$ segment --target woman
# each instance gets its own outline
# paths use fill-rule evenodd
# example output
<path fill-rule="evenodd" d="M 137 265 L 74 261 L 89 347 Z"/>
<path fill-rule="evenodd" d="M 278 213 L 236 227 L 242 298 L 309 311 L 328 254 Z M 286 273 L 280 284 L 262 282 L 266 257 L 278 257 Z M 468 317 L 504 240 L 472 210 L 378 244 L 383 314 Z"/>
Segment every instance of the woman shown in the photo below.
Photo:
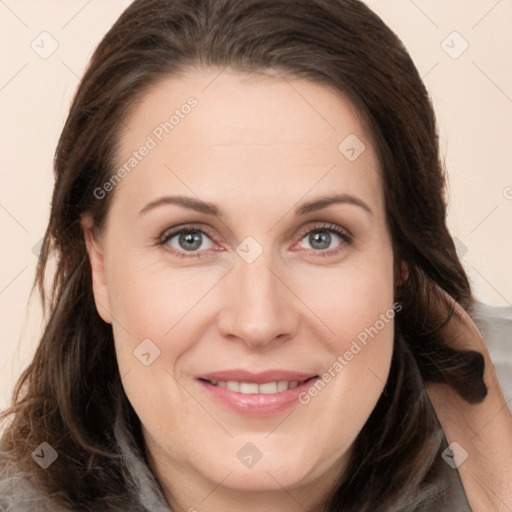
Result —
<path fill-rule="evenodd" d="M 444 175 L 440 165 L 433 110 L 418 73 L 398 38 L 358 0 L 240 1 L 137 0 L 122 15 L 97 48 L 79 87 L 57 149 L 52 210 L 36 277 L 42 291 L 46 262 L 54 250 L 60 257 L 49 307 L 49 319 L 35 358 L 19 382 L 11 423 L 2 437 L 2 505 L 6 510 L 199 511 L 259 510 L 368 511 L 507 510 L 511 422 L 479 330 L 468 316 L 479 312 L 445 223 Z"/>

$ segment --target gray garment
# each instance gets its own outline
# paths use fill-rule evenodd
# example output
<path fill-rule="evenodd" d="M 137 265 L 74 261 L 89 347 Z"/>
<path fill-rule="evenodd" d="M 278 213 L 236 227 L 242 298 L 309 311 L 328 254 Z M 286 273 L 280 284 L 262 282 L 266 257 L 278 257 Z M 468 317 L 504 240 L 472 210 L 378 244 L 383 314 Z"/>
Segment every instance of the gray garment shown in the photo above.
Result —
<path fill-rule="evenodd" d="M 510 412 L 512 412 L 512 307 L 495 307 L 479 302 L 477 302 L 473 311 L 470 311 L 470 315 L 480 330 L 486 342 L 497 377 L 506 402 L 508 404 Z"/>
<path fill-rule="evenodd" d="M 118 418 L 115 428 L 116 439 L 126 459 L 127 467 L 136 485 L 125 512 L 172 512 L 158 483 L 122 421 Z M 45 500 L 30 484 L 23 476 L 13 475 L 5 475 L 0 464 L 0 512 L 74 512 L 57 506 L 52 500 Z M 510 355 L 512 331 L 512 308 L 494 308 L 478 302 L 471 314 L 485 338 L 492 357 L 500 347 L 505 351 L 508 346 L 508 365 L 512 359 Z M 445 463 L 439 491 L 419 506 L 418 510 L 425 512 L 471 512 L 457 469 L 453 469 Z M 403 511 L 402 506 L 398 505 L 388 512 Z M 503 389 L 505 396 L 510 396 L 512 389 Z M 502 381 L 502 387 L 507 383 Z"/>
<path fill-rule="evenodd" d="M 146 462 L 141 456 L 139 452 L 120 415 L 118 415 L 115 428 L 115 435 L 126 461 L 126 464 L 132 478 L 136 484 L 137 489 L 134 494 L 134 506 L 133 510 L 139 512 L 173 512 L 166 500 L 158 483 Z"/>

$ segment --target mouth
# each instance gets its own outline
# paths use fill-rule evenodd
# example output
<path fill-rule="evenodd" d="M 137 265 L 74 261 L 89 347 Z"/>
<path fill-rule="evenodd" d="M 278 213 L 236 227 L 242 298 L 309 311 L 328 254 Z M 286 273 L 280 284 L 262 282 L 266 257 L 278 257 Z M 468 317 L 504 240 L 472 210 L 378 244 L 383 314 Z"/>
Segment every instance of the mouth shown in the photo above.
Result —
<path fill-rule="evenodd" d="M 294 372 L 278 371 L 272 371 L 255 374 L 244 371 L 226 371 L 200 376 L 196 380 L 208 397 L 223 408 L 247 416 L 270 416 L 278 414 L 298 403 L 298 396 L 309 388 L 318 379 L 320 375 Z"/>
<path fill-rule="evenodd" d="M 202 381 L 211 385 L 226 389 L 230 391 L 237 392 L 243 394 L 272 394 L 281 393 L 302 385 L 318 377 L 316 375 L 303 380 L 286 380 L 272 381 L 261 383 L 237 381 L 232 380 L 226 381 L 213 381 L 206 379 L 198 378 Z"/>

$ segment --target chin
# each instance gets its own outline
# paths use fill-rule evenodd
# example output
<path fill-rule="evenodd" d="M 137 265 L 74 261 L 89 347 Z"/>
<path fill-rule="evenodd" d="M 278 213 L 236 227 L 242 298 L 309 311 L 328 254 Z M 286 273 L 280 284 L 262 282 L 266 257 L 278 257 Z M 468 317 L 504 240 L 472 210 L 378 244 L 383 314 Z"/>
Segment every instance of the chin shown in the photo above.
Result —
<path fill-rule="evenodd" d="M 270 464 L 266 466 L 256 464 L 260 467 L 246 468 L 233 467 L 224 474 L 218 476 L 217 481 L 221 481 L 225 478 L 223 486 L 236 491 L 245 492 L 266 492 L 277 491 L 282 492 L 283 487 L 287 489 L 297 487 L 306 483 L 305 479 L 310 471 L 306 468 L 300 467 L 294 467 L 292 471 L 289 466 Z M 227 478 L 226 477 L 230 470 L 231 472 Z"/>
<path fill-rule="evenodd" d="M 220 463 L 215 463 L 215 456 L 211 458 L 208 474 L 208 478 L 213 481 L 219 482 L 223 481 L 223 486 L 239 491 L 255 492 L 260 491 L 270 491 L 277 490 L 281 492 L 283 488 L 290 488 L 299 487 L 314 480 L 316 473 L 320 474 L 320 460 L 315 463 L 311 459 L 311 454 L 306 455 L 300 449 L 293 453 L 288 450 L 273 450 L 269 447 L 262 447 L 261 451 L 257 449 L 255 444 L 249 442 L 238 442 L 231 458 L 224 454 L 219 454 Z M 201 470 L 206 474 L 204 464 Z M 207 463 L 203 459 L 203 464 Z"/>

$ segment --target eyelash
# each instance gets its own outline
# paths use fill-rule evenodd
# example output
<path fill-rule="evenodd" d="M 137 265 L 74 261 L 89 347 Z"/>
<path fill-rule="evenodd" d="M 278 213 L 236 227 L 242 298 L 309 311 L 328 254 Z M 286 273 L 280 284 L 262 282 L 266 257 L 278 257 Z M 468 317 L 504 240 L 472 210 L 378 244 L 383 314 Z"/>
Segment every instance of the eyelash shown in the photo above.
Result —
<path fill-rule="evenodd" d="M 326 223 L 320 223 L 301 232 L 299 242 L 307 235 L 317 231 L 325 231 L 330 233 L 334 233 L 340 237 L 343 243 L 342 246 L 349 245 L 353 242 L 353 237 L 345 230 L 334 224 Z M 187 225 L 171 231 L 165 231 L 157 237 L 156 242 L 157 246 L 163 246 L 169 242 L 174 237 L 183 233 L 201 233 L 207 235 L 213 242 L 213 238 L 206 228 L 195 225 Z M 186 251 L 179 252 L 174 249 L 169 251 L 175 256 L 181 258 L 200 258 L 206 256 L 212 249 L 200 251 L 190 251 L 187 255 Z M 318 250 L 310 249 L 320 257 L 330 256 L 344 250 L 344 247 L 332 249 Z"/>

